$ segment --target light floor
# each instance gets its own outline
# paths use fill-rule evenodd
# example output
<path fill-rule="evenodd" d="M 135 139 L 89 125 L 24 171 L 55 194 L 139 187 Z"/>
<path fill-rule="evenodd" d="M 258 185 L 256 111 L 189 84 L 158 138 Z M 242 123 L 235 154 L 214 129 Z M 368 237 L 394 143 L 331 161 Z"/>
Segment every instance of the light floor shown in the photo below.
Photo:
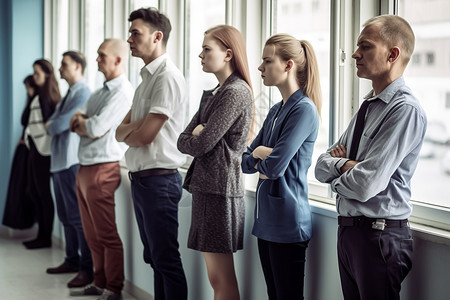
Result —
<path fill-rule="evenodd" d="M 50 275 L 45 272 L 47 267 L 53 267 L 58 265 L 64 260 L 64 252 L 60 247 L 56 246 L 49 248 L 33 250 L 28 250 L 22 245 L 22 241 L 31 239 L 28 233 L 26 236 L 22 235 L 11 236 L 6 230 L 0 233 L 0 299 L 5 300 L 64 300 L 68 299 L 75 300 L 90 300 L 97 299 L 99 296 L 79 297 L 73 297 L 69 296 L 69 289 L 66 285 L 69 280 L 73 278 L 76 274 L 70 274 Z M 137 299 L 124 292 L 123 295 L 124 300 L 135 300 Z"/>

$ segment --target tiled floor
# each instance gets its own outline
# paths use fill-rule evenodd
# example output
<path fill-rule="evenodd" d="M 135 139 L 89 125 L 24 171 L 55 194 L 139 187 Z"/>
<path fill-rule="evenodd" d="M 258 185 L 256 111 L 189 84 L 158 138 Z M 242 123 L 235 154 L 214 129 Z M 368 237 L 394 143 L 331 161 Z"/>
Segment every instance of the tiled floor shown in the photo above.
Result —
<path fill-rule="evenodd" d="M 69 289 L 65 286 L 69 280 L 76 274 L 48 275 L 45 271 L 47 267 L 59 265 L 63 260 L 64 256 L 64 252 L 56 246 L 49 248 L 34 250 L 28 250 L 22 245 L 22 241 L 30 239 L 25 236 L 10 236 L 7 231 L 0 232 L 0 299 L 5 300 L 64 300 L 69 299 L 90 300 L 97 299 L 97 296 L 85 297 L 73 297 L 69 296 Z M 135 300 L 137 299 L 124 292 L 124 300 Z"/>

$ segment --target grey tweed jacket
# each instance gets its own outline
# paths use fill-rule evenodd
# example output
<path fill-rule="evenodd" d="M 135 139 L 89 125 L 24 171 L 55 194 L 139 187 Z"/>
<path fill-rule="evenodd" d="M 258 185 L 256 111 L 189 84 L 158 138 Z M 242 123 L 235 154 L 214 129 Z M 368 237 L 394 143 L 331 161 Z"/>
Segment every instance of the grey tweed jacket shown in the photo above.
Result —
<path fill-rule="evenodd" d="M 244 193 L 241 178 L 241 169 L 240 165 L 242 154 L 245 150 L 252 120 L 253 108 L 252 92 L 248 84 L 237 74 L 233 72 L 215 94 L 210 90 L 204 91 L 199 110 L 184 131 L 179 137 L 177 147 L 183 153 L 191 155 L 194 159 L 188 171 L 183 187 L 188 191 L 222 195 L 228 197 L 242 197 Z M 204 124 L 204 128 L 198 136 L 192 136 L 192 131 L 198 124 Z"/>

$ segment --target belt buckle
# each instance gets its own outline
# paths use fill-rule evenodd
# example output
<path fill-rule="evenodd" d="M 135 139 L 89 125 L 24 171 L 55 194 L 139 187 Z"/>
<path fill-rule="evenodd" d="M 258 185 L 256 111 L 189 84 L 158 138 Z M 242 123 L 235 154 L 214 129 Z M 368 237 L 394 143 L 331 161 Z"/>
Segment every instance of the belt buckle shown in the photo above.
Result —
<path fill-rule="evenodd" d="M 386 226 L 386 222 L 385 219 L 376 219 L 375 222 L 372 222 L 372 229 L 383 231 L 384 230 Z"/>

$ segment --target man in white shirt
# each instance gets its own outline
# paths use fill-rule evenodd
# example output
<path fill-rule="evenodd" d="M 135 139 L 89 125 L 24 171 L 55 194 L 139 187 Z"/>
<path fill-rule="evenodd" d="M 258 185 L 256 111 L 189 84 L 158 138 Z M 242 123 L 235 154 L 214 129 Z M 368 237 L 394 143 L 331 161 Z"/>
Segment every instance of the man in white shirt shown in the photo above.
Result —
<path fill-rule="evenodd" d="M 106 39 L 98 49 L 98 70 L 104 74 L 106 79 L 104 87 L 94 92 L 84 107 L 71 118 L 71 130 L 77 133 L 80 137 L 80 144 L 78 154 L 80 165 L 76 180 L 77 193 L 84 232 L 91 251 L 94 265 L 94 285 L 87 286 L 81 291 L 72 292 L 71 295 L 103 295 L 101 299 L 113 300 L 122 299 L 121 292 L 123 288 L 124 274 L 123 246 L 117 231 L 115 220 L 115 212 L 114 193 L 120 182 L 120 167 L 118 161 L 122 159 L 127 147 L 125 144 L 117 142 L 115 138 L 115 130 L 129 109 L 134 91 L 125 74 L 127 63 L 128 51 L 126 42 L 118 39 Z"/>
<path fill-rule="evenodd" d="M 142 82 L 136 90 L 131 109 L 117 130 L 116 137 L 118 141 L 122 141 L 130 146 L 125 155 L 129 173 L 136 217 L 144 247 L 144 260 L 151 265 L 154 270 L 155 299 L 169 299 L 180 300 L 187 299 L 187 285 L 178 247 L 178 205 L 182 192 L 182 178 L 176 169 L 184 164 L 186 157 L 177 150 L 177 140 L 184 127 L 186 100 L 186 90 L 184 77 L 166 54 L 166 46 L 171 28 L 169 19 L 155 9 L 140 9 L 131 13 L 129 19 L 132 23 L 129 30 L 130 34 L 128 41 L 133 56 L 142 58 L 145 64 L 141 71 Z"/>

